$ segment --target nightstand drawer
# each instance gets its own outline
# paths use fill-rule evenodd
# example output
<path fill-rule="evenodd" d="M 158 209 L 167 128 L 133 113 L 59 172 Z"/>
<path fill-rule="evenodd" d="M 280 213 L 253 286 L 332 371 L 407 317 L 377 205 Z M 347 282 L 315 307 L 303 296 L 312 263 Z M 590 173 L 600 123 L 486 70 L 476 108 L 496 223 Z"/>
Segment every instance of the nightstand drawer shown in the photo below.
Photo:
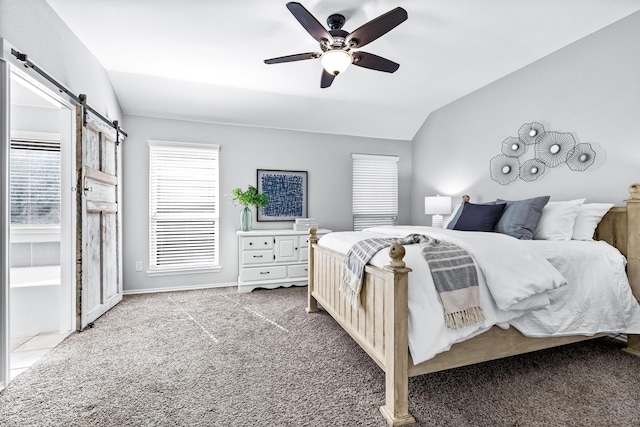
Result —
<path fill-rule="evenodd" d="M 288 276 L 291 277 L 307 277 L 308 275 L 308 266 L 306 265 L 292 265 L 288 266 Z"/>
<path fill-rule="evenodd" d="M 287 266 L 272 266 L 270 267 L 265 267 L 247 268 L 241 269 L 240 274 L 240 279 L 243 281 L 272 280 L 277 279 L 282 279 L 287 277 Z"/>
<path fill-rule="evenodd" d="M 242 265 L 251 264 L 260 264 L 269 263 L 273 262 L 274 258 L 274 254 L 273 250 L 254 250 L 250 251 L 246 251 L 242 252 Z"/>

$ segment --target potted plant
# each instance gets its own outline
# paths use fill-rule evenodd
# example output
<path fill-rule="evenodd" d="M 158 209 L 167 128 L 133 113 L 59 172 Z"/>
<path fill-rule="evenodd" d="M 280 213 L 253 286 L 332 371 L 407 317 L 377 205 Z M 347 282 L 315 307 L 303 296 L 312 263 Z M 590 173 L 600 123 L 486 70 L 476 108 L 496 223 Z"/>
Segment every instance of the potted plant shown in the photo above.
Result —
<path fill-rule="evenodd" d="M 250 231 L 252 224 L 252 213 L 249 206 L 252 205 L 259 209 L 265 207 L 268 203 L 268 196 L 265 194 L 260 194 L 256 187 L 250 185 L 246 191 L 244 191 L 240 188 L 235 188 L 232 192 L 232 196 L 235 204 L 238 205 L 242 204 L 244 207 L 241 213 L 241 227 L 242 231 Z"/>

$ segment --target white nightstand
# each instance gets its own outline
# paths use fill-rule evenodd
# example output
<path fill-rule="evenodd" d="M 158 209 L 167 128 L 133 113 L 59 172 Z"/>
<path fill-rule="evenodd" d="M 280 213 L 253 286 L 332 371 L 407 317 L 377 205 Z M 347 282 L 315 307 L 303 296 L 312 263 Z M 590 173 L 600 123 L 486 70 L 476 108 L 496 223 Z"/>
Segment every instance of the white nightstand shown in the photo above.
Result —
<path fill-rule="evenodd" d="M 300 286 L 307 286 L 308 238 L 310 234 L 306 231 L 287 230 L 264 230 L 238 231 L 238 255 L 239 264 L 238 293 L 247 293 L 256 288 L 264 288 L 271 289 L 279 287 Z M 318 229 L 317 233 L 318 237 L 332 231 L 325 229 Z"/>

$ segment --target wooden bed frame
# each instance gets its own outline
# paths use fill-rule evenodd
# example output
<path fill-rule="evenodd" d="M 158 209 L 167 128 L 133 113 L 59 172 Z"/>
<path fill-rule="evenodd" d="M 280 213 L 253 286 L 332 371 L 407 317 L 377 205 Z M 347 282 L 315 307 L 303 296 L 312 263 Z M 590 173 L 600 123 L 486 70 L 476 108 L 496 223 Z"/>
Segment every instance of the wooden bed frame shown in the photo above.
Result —
<path fill-rule="evenodd" d="M 475 337 L 452 346 L 450 350 L 439 354 L 435 357 L 417 365 L 413 365 L 408 347 L 408 273 L 413 270 L 406 267 L 400 256 L 392 255 L 392 263 L 382 269 L 367 264 L 361 294 L 361 304 L 357 309 L 352 307 L 339 292 L 339 286 L 344 254 L 317 245 L 316 228 L 311 228 L 309 246 L 308 303 L 306 310 L 310 313 L 318 311 L 318 303 L 326 310 L 382 369 L 386 375 L 386 403 L 380 409 L 390 425 L 397 426 L 416 422 L 408 410 L 408 378 L 415 376 L 595 338 L 605 335 L 544 338 L 526 338 L 513 327 L 506 330 L 495 327 Z M 628 260 L 627 273 L 634 297 L 640 301 L 640 184 L 634 184 L 629 189 L 631 194 L 624 207 L 614 207 L 607 213 L 598 226 L 594 237 L 598 240 L 603 240 L 619 249 Z M 640 357 L 640 335 L 629 335 L 626 350 Z"/>

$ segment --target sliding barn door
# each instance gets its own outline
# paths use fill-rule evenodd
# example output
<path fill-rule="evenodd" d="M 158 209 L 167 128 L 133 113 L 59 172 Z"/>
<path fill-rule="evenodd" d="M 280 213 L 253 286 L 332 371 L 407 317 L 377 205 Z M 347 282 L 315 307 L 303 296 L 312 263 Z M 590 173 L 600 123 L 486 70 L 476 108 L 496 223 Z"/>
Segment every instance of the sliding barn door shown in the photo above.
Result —
<path fill-rule="evenodd" d="M 122 298 L 121 222 L 119 210 L 120 192 L 119 166 L 120 148 L 116 141 L 116 130 L 88 112 L 84 125 L 82 106 L 78 106 L 77 113 L 78 132 L 77 143 L 78 200 L 77 227 L 77 323 L 79 331 L 83 329 L 119 302 Z"/>

